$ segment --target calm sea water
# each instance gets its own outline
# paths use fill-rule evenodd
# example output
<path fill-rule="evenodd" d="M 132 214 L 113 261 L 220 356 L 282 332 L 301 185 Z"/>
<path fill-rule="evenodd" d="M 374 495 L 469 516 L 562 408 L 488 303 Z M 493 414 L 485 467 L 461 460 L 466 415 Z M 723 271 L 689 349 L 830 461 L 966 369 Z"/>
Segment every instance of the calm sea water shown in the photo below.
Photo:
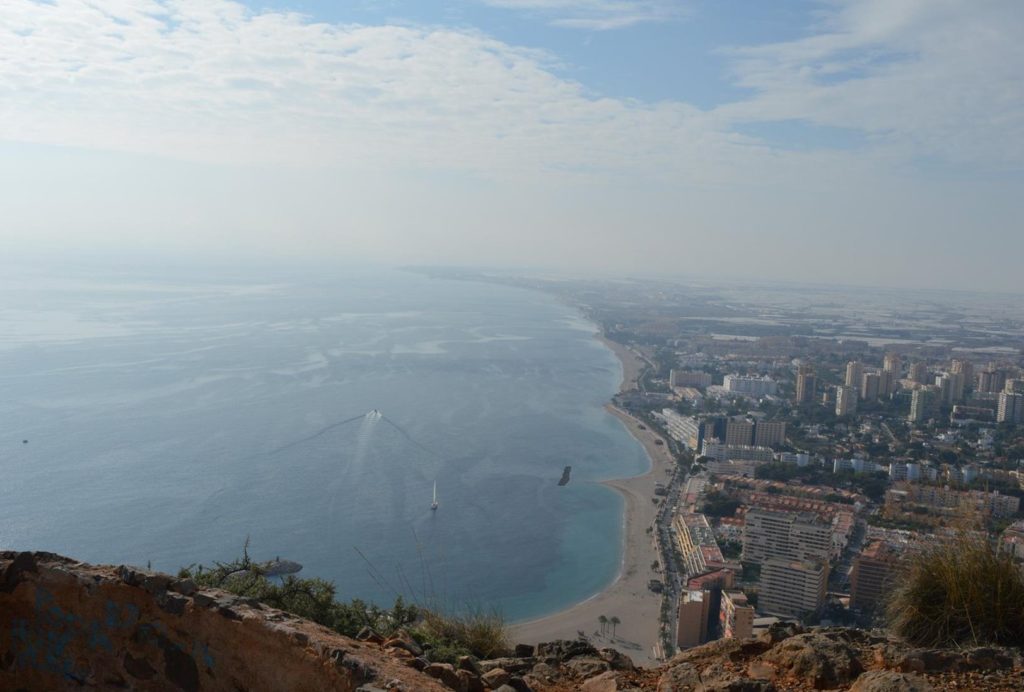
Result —
<path fill-rule="evenodd" d="M 512 619 L 551 612 L 593 594 L 614 578 L 620 558 L 622 500 L 595 480 L 641 473 L 648 465 L 642 449 L 602 407 L 617 386 L 621 370 L 614 356 L 593 338 L 595 327 L 546 295 L 506 287 L 431 279 L 403 271 L 336 271 L 247 278 L 243 272 L 190 274 L 8 273 L 0 281 L 0 548 L 52 550 L 92 562 L 146 564 L 162 570 L 237 556 L 248 535 L 254 558 L 286 557 L 304 564 L 303 575 L 333 579 L 341 595 L 389 603 L 396 593 L 475 605 L 498 605 Z M 573 465 L 572 483 L 560 488 L 556 482 L 565 464 Z M 435 480 L 441 505 L 436 513 L 429 508 Z"/>

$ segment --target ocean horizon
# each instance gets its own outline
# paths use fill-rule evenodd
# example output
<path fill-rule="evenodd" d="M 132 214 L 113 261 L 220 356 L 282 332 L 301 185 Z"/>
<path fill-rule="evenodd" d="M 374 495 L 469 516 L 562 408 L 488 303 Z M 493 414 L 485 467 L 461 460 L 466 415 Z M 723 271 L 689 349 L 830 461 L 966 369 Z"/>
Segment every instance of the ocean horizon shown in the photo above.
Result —
<path fill-rule="evenodd" d="M 173 272 L 103 272 L 96 270 L 8 273 L 0 282 L 0 549 L 47 550 L 94 563 L 134 564 L 174 573 L 182 566 L 234 559 L 247 539 L 253 559 L 287 558 L 305 565 L 301 575 L 334 581 L 340 599 L 361 598 L 389 606 L 395 596 L 452 607 L 498 607 L 511 621 L 543 616 L 588 598 L 615 579 L 622 555 L 623 499 L 597 481 L 643 474 L 650 464 L 641 446 L 603 406 L 617 389 L 622 372 L 617 358 L 594 337 L 598 329 L 572 308 L 543 293 L 499 285 L 438 279 L 398 270 L 360 270 L 217 274 L 178 276 Z M 564 488 L 556 485 L 565 465 L 572 465 L 572 481 Z M 441 507 L 429 509 L 435 481 Z"/>

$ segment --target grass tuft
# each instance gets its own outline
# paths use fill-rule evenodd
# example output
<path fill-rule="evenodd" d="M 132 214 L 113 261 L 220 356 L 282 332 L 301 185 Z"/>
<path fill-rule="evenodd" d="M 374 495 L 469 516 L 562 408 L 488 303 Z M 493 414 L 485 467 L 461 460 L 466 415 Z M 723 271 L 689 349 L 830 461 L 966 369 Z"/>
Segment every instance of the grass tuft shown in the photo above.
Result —
<path fill-rule="evenodd" d="M 897 581 L 886 608 L 890 630 L 915 644 L 925 646 L 1001 645 L 1008 646 L 1024 646 L 1024 574 L 1009 554 L 998 552 L 990 541 L 964 534 L 955 538 L 938 542 L 908 556 L 904 572 Z"/>

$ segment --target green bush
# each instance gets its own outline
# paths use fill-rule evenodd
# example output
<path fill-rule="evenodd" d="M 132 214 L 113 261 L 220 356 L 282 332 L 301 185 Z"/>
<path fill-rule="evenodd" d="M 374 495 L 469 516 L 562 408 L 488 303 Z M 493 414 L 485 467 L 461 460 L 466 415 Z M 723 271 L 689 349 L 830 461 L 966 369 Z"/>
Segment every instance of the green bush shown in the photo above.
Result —
<path fill-rule="evenodd" d="M 500 612 L 469 608 L 463 611 L 449 610 L 442 607 L 424 607 L 408 604 L 399 595 L 391 609 L 385 609 L 358 599 L 347 602 L 335 601 L 336 591 L 333 583 L 317 578 L 298 578 L 290 574 L 278 583 L 266 578 L 260 565 L 249 559 L 247 540 L 241 558 L 225 563 L 215 562 L 213 567 L 191 565 L 179 571 L 178 577 L 192 579 L 198 586 L 217 588 L 242 596 L 255 599 L 270 606 L 316 622 L 349 637 L 354 637 L 365 626 L 386 637 L 404 628 L 425 648 L 425 656 L 432 661 L 456 662 L 459 656 L 470 655 L 483 659 L 503 655 L 509 650 L 508 628 Z"/>
<path fill-rule="evenodd" d="M 999 552 L 989 541 L 963 535 L 955 539 L 937 542 L 907 557 L 903 574 L 897 579 L 887 607 L 889 626 L 897 634 L 916 644 L 924 646 L 997 645 L 1024 646 L 1024 575 L 1009 554 Z"/>

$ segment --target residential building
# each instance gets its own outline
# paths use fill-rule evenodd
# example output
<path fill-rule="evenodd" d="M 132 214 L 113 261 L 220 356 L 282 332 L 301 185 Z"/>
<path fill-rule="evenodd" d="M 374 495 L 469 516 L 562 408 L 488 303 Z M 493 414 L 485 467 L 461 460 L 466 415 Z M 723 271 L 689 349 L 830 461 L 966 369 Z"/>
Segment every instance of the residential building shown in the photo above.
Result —
<path fill-rule="evenodd" d="M 999 394 L 996 421 L 1000 423 L 1006 423 L 1019 424 L 1024 422 L 1024 393 L 1011 393 L 1005 391 Z"/>
<path fill-rule="evenodd" d="M 836 458 L 833 463 L 833 473 L 838 473 L 844 471 L 851 471 L 857 474 L 872 473 L 884 470 L 881 466 L 871 461 L 858 458 L 848 459 L 840 459 Z"/>
<path fill-rule="evenodd" d="M 673 409 L 665 408 L 661 411 L 661 416 L 665 422 L 666 429 L 670 437 L 692 450 L 698 450 L 703 441 L 703 435 L 704 429 L 697 418 L 682 415 Z"/>
<path fill-rule="evenodd" d="M 772 449 L 767 447 L 746 446 L 740 445 L 727 445 L 716 440 L 705 439 L 702 449 L 701 455 L 720 461 L 733 460 L 770 461 L 774 460 L 774 453 Z"/>
<path fill-rule="evenodd" d="M 711 600 L 709 591 L 691 590 L 685 592 L 678 608 L 677 643 L 678 648 L 683 649 L 695 647 L 708 641 L 708 624 Z"/>
<path fill-rule="evenodd" d="M 743 561 L 761 564 L 772 557 L 793 561 L 827 561 L 831 552 L 832 538 L 832 525 L 813 513 L 784 512 L 759 509 L 751 509 L 746 512 L 743 542 Z"/>
<path fill-rule="evenodd" d="M 816 390 L 816 378 L 813 366 L 807 364 L 799 366 L 796 382 L 796 392 L 795 401 L 799 404 L 809 404 L 814 402 Z"/>
<path fill-rule="evenodd" d="M 772 557 L 764 562 L 761 568 L 758 610 L 766 614 L 795 617 L 802 617 L 818 611 L 824 603 L 827 589 L 829 571 L 828 562 L 804 562 Z"/>
<path fill-rule="evenodd" d="M 753 445 L 760 447 L 773 447 L 785 444 L 786 436 L 786 421 L 776 421 L 758 420 L 755 425 Z"/>
<path fill-rule="evenodd" d="M 876 372 L 867 372 L 863 374 L 861 382 L 861 399 L 868 401 L 872 401 L 879 398 L 880 392 L 881 376 Z"/>
<path fill-rule="evenodd" d="M 909 370 L 909 379 L 910 379 L 917 383 L 924 384 L 928 383 L 928 368 L 926 363 L 920 362 L 912 363 Z"/>
<path fill-rule="evenodd" d="M 1002 392 L 1005 386 L 1006 378 L 1006 374 L 991 364 L 979 373 L 978 386 L 978 392 L 997 393 Z"/>
<path fill-rule="evenodd" d="M 973 388 L 975 376 L 973 363 L 967 360 L 959 359 L 952 359 L 951 364 L 950 371 L 954 373 L 958 373 L 962 375 L 965 389 Z"/>
<path fill-rule="evenodd" d="M 703 514 L 695 513 L 679 513 L 673 521 L 676 541 L 687 576 L 697 575 L 712 569 L 721 569 L 726 563 L 718 546 L 712 529 Z"/>
<path fill-rule="evenodd" d="M 911 406 L 909 417 L 909 421 L 920 423 L 927 419 L 932 412 L 935 387 L 926 387 L 916 390 L 912 393 Z"/>
<path fill-rule="evenodd" d="M 1004 386 L 1004 392 L 1014 394 L 1024 394 L 1024 379 L 1008 379 Z"/>
<path fill-rule="evenodd" d="M 841 417 L 856 414 L 858 397 L 857 390 L 852 386 L 838 386 L 836 389 L 836 399 L 835 414 Z"/>
<path fill-rule="evenodd" d="M 744 376 L 732 374 L 724 376 L 723 387 L 729 392 L 754 397 L 761 397 L 771 395 L 777 394 L 777 383 L 769 377 L 762 377 Z"/>
<path fill-rule="evenodd" d="M 851 609 L 867 613 L 876 612 L 884 602 L 891 589 L 893 580 L 897 574 L 904 551 L 904 547 L 894 545 L 882 540 L 873 540 L 853 559 L 850 581 L 851 594 L 850 603 Z"/>
<path fill-rule="evenodd" d="M 892 378 L 894 381 L 899 379 L 902 372 L 902 361 L 900 356 L 895 353 L 887 353 L 883 359 L 883 372 L 889 372 L 893 374 Z"/>
<path fill-rule="evenodd" d="M 863 375 L 863 364 L 859 361 L 851 361 L 847 363 L 844 382 L 845 386 L 859 388 L 860 386 Z"/>
<path fill-rule="evenodd" d="M 711 374 L 702 371 L 682 370 L 670 369 L 670 386 L 674 388 L 677 387 L 693 387 L 701 389 L 711 385 L 713 381 Z"/>
<path fill-rule="evenodd" d="M 741 590 L 723 590 L 721 596 L 721 603 L 719 621 L 721 636 L 725 638 L 747 639 L 753 637 L 753 623 L 755 615 L 755 609 L 749 605 L 747 597 Z"/>
<path fill-rule="evenodd" d="M 895 372 L 888 370 L 883 370 L 878 372 L 879 382 L 879 397 L 886 398 L 891 398 L 896 391 L 898 382 L 898 377 Z"/>
<path fill-rule="evenodd" d="M 726 424 L 725 444 L 732 446 L 751 446 L 754 438 L 754 421 L 741 418 L 730 418 Z"/>

